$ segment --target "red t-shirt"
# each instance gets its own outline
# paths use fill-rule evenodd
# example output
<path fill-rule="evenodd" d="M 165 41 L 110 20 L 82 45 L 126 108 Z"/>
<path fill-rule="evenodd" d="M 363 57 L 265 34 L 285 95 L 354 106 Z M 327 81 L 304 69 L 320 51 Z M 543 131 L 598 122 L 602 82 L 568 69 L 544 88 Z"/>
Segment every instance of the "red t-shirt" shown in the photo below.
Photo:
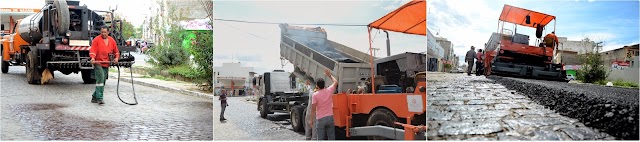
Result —
<path fill-rule="evenodd" d="M 95 61 L 110 61 L 109 56 L 107 56 L 111 53 L 114 53 L 116 57 L 114 58 L 119 59 L 120 55 L 115 41 L 110 35 L 107 39 L 108 41 L 107 45 L 104 41 L 104 40 L 101 35 L 99 35 L 93 39 L 92 44 L 90 50 L 90 56 L 91 58 L 95 58 Z M 109 67 L 109 63 L 100 63 L 101 66 L 105 67 Z"/>
<path fill-rule="evenodd" d="M 477 52 L 476 55 L 477 60 L 480 62 L 482 62 L 483 57 L 483 53 L 481 52 Z"/>

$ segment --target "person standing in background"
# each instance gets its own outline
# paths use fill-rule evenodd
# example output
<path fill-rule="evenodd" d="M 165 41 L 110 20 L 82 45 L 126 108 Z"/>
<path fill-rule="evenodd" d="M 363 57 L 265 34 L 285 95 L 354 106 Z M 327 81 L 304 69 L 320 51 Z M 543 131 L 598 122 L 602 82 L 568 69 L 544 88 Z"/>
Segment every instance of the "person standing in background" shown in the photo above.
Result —
<path fill-rule="evenodd" d="M 466 53 L 465 60 L 466 61 L 468 65 L 467 68 L 467 72 L 468 76 L 471 76 L 471 72 L 473 71 L 474 61 L 475 57 L 476 59 L 475 47 L 473 46 L 471 46 L 471 49 Z"/>

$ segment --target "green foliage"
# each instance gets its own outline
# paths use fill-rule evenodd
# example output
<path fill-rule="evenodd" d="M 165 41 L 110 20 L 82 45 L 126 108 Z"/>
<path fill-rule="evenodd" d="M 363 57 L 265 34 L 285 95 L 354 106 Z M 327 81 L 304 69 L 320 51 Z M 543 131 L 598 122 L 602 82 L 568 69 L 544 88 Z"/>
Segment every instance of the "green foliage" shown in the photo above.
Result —
<path fill-rule="evenodd" d="M 132 37 L 136 37 L 139 35 L 136 35 L 137 32 L 134 26 L 128 21 L 120 16 L 115 16 L 116 18 L 122 20 L 122 35 L 125 40 L 126 40 Z"/>
<path fill-rule="evenodd" d="M 637 83 L 629 82 L 621 80 L 615 80 L 617 81 L 613 81 L 613 85 L 615 86 L 630 87 L 634 88 L 638 88 L 640 86 Z"/>
<path fill-rule="evenodd" d="M 454 67 L 453 66 L 452 64 L 444 64 L 444 68 L 448 70 L 449 70 Z"/>
<path fill-rule="evenodd" d="M 162 45 L 159 45 L 149 50 L 149 54 L 152 58 L 149 59 L 149 62 L 159 67 L 167 67 L 181 65 L 188 63 L 189 59 L 189 56 L 187 52 L 184 48 L 178 47 L 174 47 Z"/>
<path fill-rule="evenodd" d="M 203 32 L 198 32 L 196 37 L 196 41 L 194 45 L 190 48 L 191 53 L 194 57 L 194 61 L 197 66 L 197 70 L 203 74 L 201 77 L 202 78 L 209 84 L 212 84 L 213 80 L 213 32 L 211 31 L 205 31 Z"/>
<path fill-rule="evenodd" d="M 164 67 L 168 67 L 181 65 L 185 64 L 189 62 L 189 56 L 188 51 L 185 50 L 180 43 L 182 43 L 182 32 L 184 31 L 177 21 L 183 17 L 183 12 L 176 12 L 175 8 L 170 8 L 170 18 L 166 20 L 168 20 L 169 31 L 165 33 L 161 26 L 157 24 L 157 18 L 154 22 L 155 26 L 160 26 L 155 28 L 156 32 L 164 33 L 164 37 L 157 43 L 155 47 L 151 48 L 149 52 L 151 57 L 149 62 L 157 66 Z"/>
<path fill-rule="evenodd" d="M 599 52 L 602 46 L 603 42 L 597 42 L 596 45 L 594 52 L 588 53 L 581 55 L 580 56 L 580 60 L 584 63 L 581 68 L 577 71 L 577 79 L 581 80 L 586 83 L 596 83 L 600 81 L 602 81 L 606 79 L 608 75 L 604 65 L 604 63 L 602 59 L 602 55 Z"/>
<path fill-rule="evenodd" d="M 180 65 L 182 66 L 177 66 L 169 68 L 168 70 L 169 74 L 182 76 L 183 77 L 191 79 L 196 79 L 202 76 L 202 72 L 198 71 L 200 70 L 195 69 L 188 65 Z"/>

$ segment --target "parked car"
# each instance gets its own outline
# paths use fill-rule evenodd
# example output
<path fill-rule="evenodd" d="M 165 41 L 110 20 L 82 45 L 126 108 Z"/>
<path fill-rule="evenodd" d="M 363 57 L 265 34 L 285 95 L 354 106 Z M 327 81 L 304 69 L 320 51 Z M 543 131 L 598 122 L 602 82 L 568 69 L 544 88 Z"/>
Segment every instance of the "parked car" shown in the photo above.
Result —
<path fill-rule="evenodd" d="M 464 71 L 460 68 L 457 68 L 450 70 L 450 73 L 464 73 Z"/>
<path fill-rule="evenodd" d="M 575 80 L 575 76 L 572 74 L 568 74 L 566 75 L 567 79 L 571 80 Z"/>

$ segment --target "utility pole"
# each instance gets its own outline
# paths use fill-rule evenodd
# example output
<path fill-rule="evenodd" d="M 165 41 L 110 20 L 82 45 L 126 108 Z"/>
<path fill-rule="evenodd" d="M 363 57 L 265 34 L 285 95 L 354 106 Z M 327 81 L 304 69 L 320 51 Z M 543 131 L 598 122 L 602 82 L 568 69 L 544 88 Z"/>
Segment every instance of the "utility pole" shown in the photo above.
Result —
<path fill-rule="evenodd" d="M 374 54 L 374 58 L 376 55 L 376 51 L 381 50 L 378 48 L 372 48 Z"/>

